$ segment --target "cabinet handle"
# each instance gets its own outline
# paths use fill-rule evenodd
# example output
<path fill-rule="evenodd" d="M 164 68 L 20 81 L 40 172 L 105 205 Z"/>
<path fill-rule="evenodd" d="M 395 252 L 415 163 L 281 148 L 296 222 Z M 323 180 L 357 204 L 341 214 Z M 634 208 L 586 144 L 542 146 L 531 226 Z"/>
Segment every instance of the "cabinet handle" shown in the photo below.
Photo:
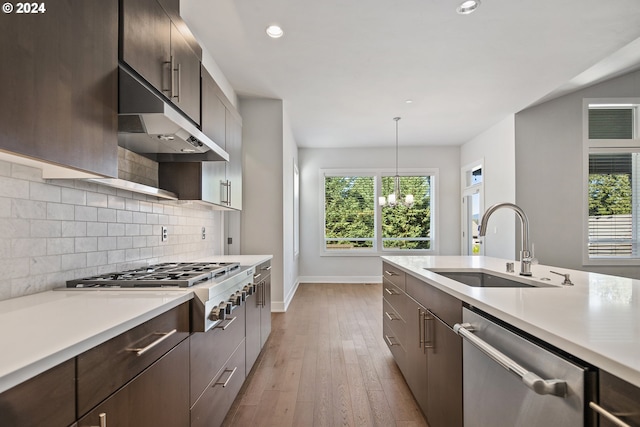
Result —
<path fill-rule="evenodd" d="M 237 366 L 236 368 L 235 366 L 233 370 L 227 369 L 226 368 L 223 372 L 223 374 L 226 372 L 231 372 L 228 378 L 224 382 L 222 381 L 215 382 L 214 385 L 222 385 L 223 388 L 225 388 L 228 384 L 231 379 L 237 370 Z"/>
<path fill-rule="evenodd" d="M 269 271 L 270 271 L 272 267 L 271 265 L 267 267 L 263 267 L 262 270 Z"/>
<path fill-rule="evenodd" d="M 261 275 L 261 273 L 259 273 L 253 276 L 253 278 L 254 280 L 259 278 Z"/>
<path fill-rule="evenodd" d="M 399 320 L 401 319 L 393 313 L 388 313 L 390 312 L 385 311 L 385 314 L 390 321 Z"/>
<path fill-rule="evenodd" d="M 390 288 L 385 288 L 385 291 L 390 295 L 399 295 L 399 293 L 397 291 L 389 289 Z"/>
<path fill-rule="evenodd" d="M 623 421 L 615 415 L 610 412 L 594 402 L 590 402 L 589 407 L 615 425 L 619 427 L 632 427 Z"/>
<path fill-rule="evenodd" d="M 384 270 L 385 274 L 389 275 L 390 276 L 398 276 L 399 274 L 393 271 Z"/>
<path fill-rule="evenodd" d="M 132 352 L 136 352 L 137 357 L 142 355 L 156 346 L 177 332 L 177 329 L 173 329 L 172 331 L 164 333 L 154 333 L 154 335 L 161 335 L 161 337 L 145 347 L 141 348 L 127 348 L 126 351 Z"/>
<path fill-rule="evenodd" d="M 169 67 L 169 88 L 167 89 L 162 89 L 162 92 L 168 92 L 168 97 L 173 97 L 173 56 L 170 56 L 170 60 L 168 61 L 163 61 L 162 64 L 162 84 L 164 87 L 166 73 L 165 69 L 165 65 Z"/>
<path fill-rule="evenodd" d="M 429 323 L 435 320 L 434 314 L 428 309 L 424 314 L 424 321 L 425 335 L 424 348 L 434 348 L 434 342 L 431 331 L 432 328 L 428 327 L 434 323 Z"/>
<path fill-rule="evenodd" d="M 106 413 L 101 413 L 97 416 L 99 416 L 99 426 L 89 426 L 92 427 L 107 427 Z"/>
<path fill-rule="evenodd" d="M 394 343 L 390 340 L 395 337 L 390 337 L 386 335 L 385 334 L 385 339 L 390 347 L 397 345 L 399 345 L 398 343 Z"/>
<path fill-rule="evenodd" d="M 225 181 L 221 181 L 221 186 L 226 188 L 225 189 L 226 195 L 226 200 L 221 200 L 221 204 L 222 203 L 226 205 L 229 206 L 231 205 L 230 194 L 231 182 L 228 180 Z"/>
<path fill-rule="evenodd" d="M 222 329 L 223 331 L 227 329 L 236 319 L 238 317 L 230 317 L 229 319 L 228 317 L 229 322 L 224 325 L 225 326 L 217 325 L 213 328 L 215 329 L 216 328 Z"/>
<path fill-rule="evenodd" d="M 424 348 L 425 341 L 424 330 L 424 312 L 419 308 L 417 309 L 418 313 L 418 322 L 419 330 L 418 328 L 419 338 L 419 348 Z"/>
<path fill-rule="evenodd" d="M 181 68 L 180 63 L 177 63 L 177 67 L 172 70 L 177 72 L 177 85 L 176 85 L 178 90 L 176 91 L 177 95 L 174 95 L 172 90 L 172 97 L 176 99 L 178 103 L 180 102 L 181 88 Z M 173 89 L 173 85 L 172 83 L 172 87 Z M 172 81 L 173 83 L 173 78 Z"/>
<path fill-rule="evenodd" d="M 265 307 L 266 303 L 266 283 L 267 282 L 263 281 L 261 283 L 261 299 L 262 307 Z"/>

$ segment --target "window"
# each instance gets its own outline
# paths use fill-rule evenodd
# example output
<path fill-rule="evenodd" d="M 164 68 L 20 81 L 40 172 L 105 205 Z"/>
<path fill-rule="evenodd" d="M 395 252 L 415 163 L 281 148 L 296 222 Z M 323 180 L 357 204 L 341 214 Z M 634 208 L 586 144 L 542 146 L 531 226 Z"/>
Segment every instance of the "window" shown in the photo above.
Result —
<path fill-rule="evenodd" d="M 585 145 L 587 154 L 586 172 L 586 259 L 587 263 L 616 263 L 637 260 L 640 256 L 638 245 L 640 238 L 640 214 L 638 210 L 640 199 L 640 145 L 637 139 L 638 103 L 600 103 L 591 101 L 587 105 L 587 120 Z"/>
<path fill-rule="evenodd" d="M 369 255 L 381 251 L 434 251 L 433 231 L 434 227 L 433 203 L 435 191 L 436 172 L 405 173 L 400 178 L 401 200 L 408 194 L 413 195 L 413 203 L 410 207 L 400 203 L 394 207 L 378 205 L 379 197 L 392 193 L 394 188 L 394 175 L 386 173 L 366 171 L 355 171 L 345 172 L 324 170 L 322 174 L 324 179 L 324 213 L 323 217 L 324 245 L 323 249 L 326 254 L 336 253 L 365 254 Z"/>

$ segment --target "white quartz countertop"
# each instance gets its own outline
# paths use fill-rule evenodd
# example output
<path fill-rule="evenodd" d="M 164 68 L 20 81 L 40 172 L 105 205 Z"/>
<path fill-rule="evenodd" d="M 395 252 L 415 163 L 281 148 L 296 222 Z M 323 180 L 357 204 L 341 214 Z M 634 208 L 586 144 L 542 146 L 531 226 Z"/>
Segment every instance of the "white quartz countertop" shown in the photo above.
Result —
<path fill-rule="evenodd" d="M 519 263 L 515 261 L 515 273 L 506 273 L 506 260 L 486 257 L 438 256 L 384 256 L 382 259 L 410 274 L 532 335 L 582 359 L 635 385 L 640 387 L 640 281 L 631 279 L 541 265 L 532 265 L 533 280 L 545 287 L 529 288 L 483 288 L 464 285 L 425 269 L 461 270 L 478 269 L 492 271 L 518 279 Z M 574 286 L 561 286 L 563 277 L 550 273 L 551 270 L 562 273 L 569 273 Z"/>
<path fill-rule="evenodd" d="M 165 290 L 150 289 L 138 290 L 127 289 L 119 290 L 110 289 L 64 290 L 60 289 L 7 300 L 0 302 L 0 393 L 57 365 L 76 356 L 193 298 L 193 292 L 188 288 Z M 243 266 L 254 266 L 272 258 L 272 255 L 232 255 L 208 257 L 195 261 L 222 262 L 239 262 Z"/>

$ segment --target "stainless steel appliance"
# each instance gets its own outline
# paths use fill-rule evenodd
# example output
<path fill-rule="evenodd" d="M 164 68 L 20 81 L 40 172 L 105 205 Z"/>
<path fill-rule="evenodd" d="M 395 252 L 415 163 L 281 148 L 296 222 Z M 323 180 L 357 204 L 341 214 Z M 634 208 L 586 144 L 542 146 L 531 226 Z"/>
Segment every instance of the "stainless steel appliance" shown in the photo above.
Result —
<path fill-rule="evenodd" d="M 233 320 L 232 311 L 244 304 L 247 295 L 252 295 L 256 290 L 253 279 L 256 267 L 244 267 L 236 262 L 168 262 L 141 268 L 99 275 L 67 281 L 67 288 L 86 290 L 138 290 L 147 289 L 178 290 L 189 288 L 195 295 L 192 307 L 192 331 L 197 332 L 204 332 L 216 327 L 226 328 Z"/>
<path fill-rule="evenodd" d="M 550 426 L 577 427 L 590 426 L 593 421 L 588 418 L 585 402 L 593 398 L 594 372 L 584 366 L 525 338 L 522 333 L 517 333 L 467 308 L 463 308 L 463 323 L 454 325 L 454 331 L 464 338 L 463 343 L 464 426 L 469 427 L 508 426 L 513 427 L 546 427 Z"/>

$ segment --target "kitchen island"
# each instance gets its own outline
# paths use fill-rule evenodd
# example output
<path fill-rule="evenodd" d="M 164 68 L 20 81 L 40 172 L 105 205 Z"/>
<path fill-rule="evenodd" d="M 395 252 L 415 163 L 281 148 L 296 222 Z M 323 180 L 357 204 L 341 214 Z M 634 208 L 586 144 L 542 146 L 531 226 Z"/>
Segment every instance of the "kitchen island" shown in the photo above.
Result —
<path fill-rule="evenodd" d="M 515 261 L 515 273 L 505 273 L 508 260 L 488 257 L 438 256 L 384 256 L 383 260 L 446 293 L 593 365 L 640 387 L 640 297 L 640 281 L 626 278 L 541 265 L 533 265 L 531 280 L 538 283 L 541 287 L 513 288 L 491 288 L 471 287 L 428 270 L 435 269 L 464 271 L 478 269 L 510 275 L 517 279 L 519 267 Z M 563 278 L 550 271 L 569 274 L 573 286 L 562 285 Z"/>

